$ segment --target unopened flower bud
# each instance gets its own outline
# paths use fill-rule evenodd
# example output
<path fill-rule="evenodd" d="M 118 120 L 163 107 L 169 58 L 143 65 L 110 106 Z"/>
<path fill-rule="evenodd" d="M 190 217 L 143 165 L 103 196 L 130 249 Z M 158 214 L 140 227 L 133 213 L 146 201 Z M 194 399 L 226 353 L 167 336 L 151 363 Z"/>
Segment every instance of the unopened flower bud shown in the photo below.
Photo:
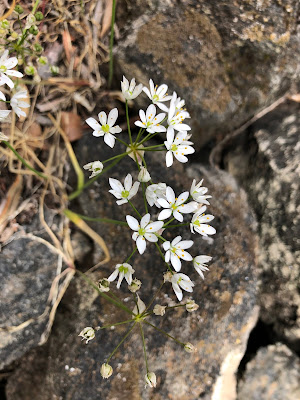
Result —
<path fill-rule="evenodd" d="M 151 177 L 148 171 L 145 167 L 141 167 L 140 171 L 138 175 L 138 181 L 141 182 L 149 182 L 151 179 Z"/>
<path fill-rule="evenodd" d="M 36 36 L 38 34 L 39 30 L 37 26 L 36 25 L 32 25 L 29 29 L 29 32 L 32 34 Z"/>
<path fill-rule="evenodd" d="M 188 312 L 192 312 L 197 310 L 199 307 L 200 306 L 196 304 L 195 301 L 190 299 L 190 300 L 187 301 L 186 305 L 186 309 Z"/>
<path fill-rule="evenodd" d="M 43 56 L 42 56 L 38 58 L 38 62 L 42 65 L 45 65 L 49 62 L 48 61 L 47 57 Z"/>
<path fill-rule="evenodd" d="M 16 5 L 14 11 L 18 13 L 18 14 L 22 14 L 24 11 L 23 7 L 19 5 Z"/>
<path fill-rule="evenodd" d="M 86 340 L 86 344 L 91 340 L 95 338 L 95 332 L 93 328 L 91 327 L 87 327 L 83 329 L 78 336 L 80 336 L 84 339 L 81 340 Z"/>
<path fill-rule="evenodd" d="M 154 314 L 159 316 L 163 316 L 165 313 L 166 306 L 163 306 L 156 304 L 153 309 Z"/>
<path fill-rule="evenodd" d="M 35 43 L 34 46 L 34 51 L 39 54 L 43 51 L 43 47 L 38 43 Z"/>
<path fill-rule="evenodd" d="M 156 377 L 155 373 L 151 372 L 148 372 L 145 376 L 145 380 L 148 386 L 152 388 L 154 387 L 155 389 L 156 385 Z"/>
<path fill-rule="evenodd" d="M 139 290 L 142 284 L 142 282 L 136 278 L 132 281 L 131 285 L 128 285 L 128 289 L 133 293 L 134 293 Z"/>
<path fill-rule="evenodd" d="M 113 371 L 113 369 L 109 364 L 105 363 L 103 364 L 102 365 L 100 370 L 101 376 L 106 379 L 107 379 L 112 375 Z"/>
<path fill-rule="evenodd" d="M 111 289 L 109 287 L 110 285 L 110 281 L 109 283 L 108 279 L 104 278 L 98 281 L 98 288 L 100 292 L 107 292 Z"/>
<path fill-rule="evenodd" d="M 31 65 L 27 65 L 29 66 L 26 66 L 25 70 L 25 74 L 28 75 L 33 76 L 36 72 L 35 67 Z"/>
<path fill-rule="evenodd" d="M 10 38 L 13 40 L 17 39 L 19 36 L 19 35 L 16 31 L 12 31 L 14 32 L 11 32 Z"/>
<path fill-rule="evenodd" d="M 35 24 L 36 20 L 35 16 L 33 14 L 29 14 L 26 19 L 26 22 L 25 29 L 28 29 Z"/>
<path fill-rule="evenodd" d="M 44 17 L 42 12 L 38 11 L 37 11 L 34 16 L 35 16 L 36 20 L 36 21 L 40 21 L 43 20 Z"/>
<path fill-rule="evenodd" d="M 186 343 L 184 347 L 185 351 L 189 353 L 193 353 L 197 351 L 197 348 L 190 343 L 188 343 L 190 342 Z"/>
<path fill-rule="evenodd" d="M 51 67 L 50 65 L 50 70 L 53 75 L 57 75 L 59 72 L 59 67 L 52 65 Z"/>
<path fill-rule="evenodd" d="M 168 272 L 165 272 L 163 276 L 164 280 L 164 282 L 171 282 L 172 280 L 172 273 L 170 271 L 166 271 Z"/>
<path fill-rule="evenodd" d="M 4 20 L 0 23 L 0 27 L 5 30 L 9 28 L 10 26 L 9 22 L 7 21 L 9 20 L 4 19 L 6 20 Z"/>

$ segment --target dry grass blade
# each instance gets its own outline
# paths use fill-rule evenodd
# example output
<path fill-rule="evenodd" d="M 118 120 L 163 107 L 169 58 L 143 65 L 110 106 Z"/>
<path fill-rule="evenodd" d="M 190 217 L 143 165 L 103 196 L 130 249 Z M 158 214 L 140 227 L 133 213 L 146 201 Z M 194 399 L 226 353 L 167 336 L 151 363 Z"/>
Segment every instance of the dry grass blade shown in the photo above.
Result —
<path fill-rule="evenodd" d="M 17 176 L 14 182 L 9 189 L 6 197 L 1 205 L 2 210 L 0 212 L 0 237 L 4 230 L 12 213 L 17 209 L 19 204 L 21 192 L 23 187 L 23 179 L 21 175 L 17 175 Z"/>

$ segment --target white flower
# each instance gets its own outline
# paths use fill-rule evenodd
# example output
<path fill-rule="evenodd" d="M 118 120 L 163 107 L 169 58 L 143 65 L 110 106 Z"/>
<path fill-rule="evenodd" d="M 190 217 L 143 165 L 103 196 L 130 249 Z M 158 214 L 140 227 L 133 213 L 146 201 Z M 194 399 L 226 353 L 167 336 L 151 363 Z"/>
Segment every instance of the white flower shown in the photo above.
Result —
<path fill-rule="evenodd" d="M 136 278 L 132 281 L 131 285 L 128 286 L 128 289 L 133 293 L 134 293 L 139 290 L 142 284 L 142 282 Z"/>
<path fill-rule="evenodd" d="M 137 295 L 137 304 L 133 309 L 133 314 L 132 318 L 134 318 L 138 315 L 140 315 L 146 310 L 146 306 L 144 302 L 140 299 L 139 295 Z"/>
<path fill-rule="evenodd" d="M 138 175 L 138 181 L 143 182 L 147 182 L 151 180 L 151 177 L 148 171 L 145 167 L 142 166 Z"/>
<path fill-rule="evenodd" d="M 82 338 L 82 340 L 86 340 L 86 344 L 91 340 L 95 338 L 95 332 L 93 328 L 91 327 L 87 327 L 83 329 L 78 336 L 81 336 Z"/>
<path fill-rule="evenodd" d="M 194 233 L 194 230 L 198 233 L 204 236 L 211 235 L 215 234 L 216 232 L 215 228 L 207 224 L 209 222 L 213 220 L 215 216 L 211 215 L 207 214 L 207 215 L 203 212 L 205 212 L 207 207 L 206 206 L 202 206 L 199 211 L 197 211 L 194 215 L 190 224 L 190 228 L 192 233 Z"/>
<path fill-rule="evenodd" d="M 30 106 L 29 104 L 21 100 L 21 99 L 25 99 L 29 96 L 28 95 L 26 90 L 20 90 L 16 92 L 11 99 L 10 103 L 12 108 L 19 118 L 21 116 L 26 117 L 26 113 L 20 108 L 29 108 Z"/>
<path fill-rule="evenodd" d="M 165 132 L 166 130 L 165 126 L 160 125 L 160 123 L 164 118 L 166 114 L 165 113 L 161 113 L 157 115 L 156 114 L 156 110 L 155 106 L 152 104 L 147 108 L 146 113 L 142 110 L 139 111 L 140 121 L 136 121 L 135 124 L 137 126 L 145 129 L 150 133 L 161 132 Z"/>
<path fill-rule="evenodd" d="M 95 162 L 91 162 L 83 166 L 83 168 L 92 172 L 92 174 L 88 177 L 91 178 L 92 178 L 102 172 L 103 168 L 103 164 L 99 161 L 93 161 Z"/>
<path fill-rule="evenodd" d="M 12 110 L 0 110 L 0 122 L 5 122 L 5 120 L 7 120 L 9 115 L 11 111 Z"/>
<path fill-rule="evenodd" d="M 104 111 L 100 112 L 98 116 L 100 124 L 93 118 L 89 118 L 85 121 L 93 130 L 94 128 L 93 136 L 97 137 L 104 136 L 104 142 L 113 149 L 115 142 L 115 138 L 114 134 L 120 133 L 122 130 L 118 125 L 114 126 L 115 123 L 118 117 L 118 111 L 116 107 L 109 112 L 108 117 Z"/>
<path fill-rule="evenodd" d="M 8 141 L 9 139 L 6 135 L 1 132 L 0 133 L 0 141 Z"/>
<path fill-rule="evenodd" d="M 191 299 L 189 299 L 186 304 L 186 309 L 188 312 L 192 312 L 197 310 L 199 307 L 199 305 L 195 303 L 195 301 Z"/>
<path fill-rule="evenodd" d="M 187 342 L 184 347 L 184 350 L 189 353 L 193 353 L 197 352 L 197 348 L 192 344 L 189 342 Z"/>
<path fill-rule="evenodd" d="M 132 282 L 132 276 L 135 271 L 130 264 L 126 263 L 122 263 L 124 264 L 117 264 L 115 268 L 115 271 L 107 278 L 109 282 L 110 282 L 114 281 L 117 277 L 119 274 L 119 278 L 117 284 L 117 288 L 119 289 L 123 279 L 125 278 L 128 284 L 130 285 Z"/>
<path fill-rule="evenodd" d="M 109 285 L 110 287 L 110 283 L 107 278 L 102 278 L 102 279 L 98 281 L 98 288 L 100 292 L 108 292 L 110 290 Z"/>
<path fill-rule="evenodd" d="M 156 304 L 153 309 L 153 313 L 158 316 L 163 316 L 165 313 L 166 306 L 163 306 Z"/>
<path fill-rule="evenodd" d="M 165 198 L 166 190 L 166 183 L 160 183 L 156 184 L 153 184 L 148 186 L 146 190 L 146 198 L 148 203 L 151 207 L 155 204 L 159 209 L 161 207 L 157 200 L 159 199 L 157 198 Z"/>
<path fill-rule="evenodd" d="M 180 98 L 181 97 L 177 97 L 177 93 L 175 91 L 173 94 L 174 97 L 173 100 L 175 106 L 175 110 L 178 111 L 185 111 L 186 113 L 185 119 L 186 118 L 190 118 L 190 114 L 184 109 L 185 105 L 185 100 Z"/>
<path fill-rule="evenodd" d="M 5 50 L 1 56 L 0 59 L 0 85 L 7 84 L 11 89 L 15 86 L 14 85 L 13 81 L 7 76 L 12 76 L 20 78 L 23 77 L 23 74 L 17 71 L 12 69 L 13 68 L 18 64 L 18 61 L 16 57 L 12 57 L 8 58 L 9 52 L 8 50 Z"/>
<path fill-rule="evenodd" d="M 121 81 L 121 86 L 122 92 L 126 100 L 131 100 L 135 99 L 142 91 L 143 87 L 142 83 L 136 86 L 136 83 L 134 77 L 129 84 L 129 81 L 123 75 L 123 81 Z"/>
<path fill-rule="evenodd" d="M 185 111 L 180 111 L 176 109 L 177 94 L 174 92 L 171 100 L 170 107 L 168 113 L 168 120 L 167 118 L 168 126 L 168 131 L 175 131 L 173 130 L 182 131 L 187 131 L 191 130 L 190 126 L 181 122 L 183 122 L 185 118 L 189 117 L 189 113 Z"/>
<path fill-rule="evenodd" d="M 132 236 L 132 240 L 136 241 L 137 248 L 140 254 L 143 254 L 146 248 L 146 239 L 151 242 L 157 242 L 158 240 L 157 235 L 156 237 L 155 232 L 159 231 L 162 227 L 164 223 L 161 221 L 150 222 L 150 214 L 148 213 L 141 218 L 140 225 L 135 218 L 129 215 L 126 216 L 127 223 L 131 229 L 135 231 Z"/>
<path fill-rule="evenodd" d="M 102 364 L 102 365 L 100 369 L 101 376 L 106 379 L 107 379 L 111 376 L 113 372 L 113 369 L 109 364 L 106 363 Z"/>
<path fill-rule="evenodd" d="M 26 22 L 25 29 L 29 29 L 30 27 L 36 23 L 36 19 L 34 15 L 32 13 L 28 14 L 28 15 L 26 19 Z"/>
<path fill-rule="evenodd" d="M 143 88 L 143 90 L 150 100 L 152 100 L 153 104 L 155 104 L 162 110 L 168 112 L 168 107 L 161 102 L 163 102 L 171 100 L 172 96 L 168 96 L 167 94 L 168 86 L 165 84 L 158 86 L 160 87 L 155 86 L 154 88 L 154 84 L 152 80 L 153 79 L 149 79 L 150 90 L 146 87 Z"/>
<path fill-rule="evenodd" d="M 194 200 L 198 202 L 198 203 L 205 204 L 209 205 L 210 204 L 207 200 L 207 199 L 213 197 L 209 195 L 204 195 L 207 193 L 208 189 L 209 188 L 203 187 L 201 186 L 203 182 L 203 178 L 198 184 L 196 184 L 196 180 L 194 179 L 191 186 L 190 193 L 190 194 Z"/>
<path fill-rule="evenodd" d="M 160 212 L 158 216 L 158 220 L 164 220 L 168 218 L 173 214 L 174 218 L 181 222 L 183 221 L 183 217 L 181 213 L 190 213 L 196 210 L 197 203 L 194 202 L 190 202 L 186 204 L 182 204 L 189 198 L 189 192 L 185 192 L 181 194 L 178 198 L 175 198 L 175 193 L 171 187 L 166 187 L 166 199 L 160 198 L 156 201 L 165 209 Z"/>
<path fill-rule="evenodd" d="M 140 183 L 141 182 L 135 182 L 132 186 L 132 177 L 129 173 L 125 178 L 124 183 L 124 187 L 119 180 L 113 178 L 109 178 L 109 183 L 112 189 L 108 192 L 112 194 L 118 199 L 116 203 L 120 205 L 127 203 L 133 196 L 135 196 L 138 190 Z"/>
<path fill-rule="evenodd" d="M 206 263 L 210 261 L 211 261 L 212 257 L 204 255 L 199 255 L 193 259 L 193 264 L 195 269 L 204 281 L 204 276 L 203 272 L 209 270 L 207 267 Z"/>
<path fill-rule="evenodd" d="M 172 276 L 172 286 L 175 293 L 179 301 L 181 301 L 183 297 L 183 294 L 181 288 L 186 291 L 188 292 L 192 292 L 193 290 L 194 283 L 192 282 L 188 276 L 182 273 L 177 273 Z"/>
<path fill-rule="evenodd" d="M 156 385 L 156 377 L 155 373 L 151 372 L 148 372 L 145 376 L 145 380 L 147 385 L 152 388 L 154 387 L 155 389 Z"/>
<path fill-rule="evenodd" d="M 190 248 L 193 244 L 193 241 L 189 240 L 185 241 L 181 241 L 182 237 L 181 236 L 177 236 L 171 243 L 167 241 L 163 243 L 163 247 L 166 252 L 165 256 L 165 260 L 168 264 L 169 260 L 177 273 L 181 268 L 181 263 L 180 259 L 182 259 L 186 261 L 190 261 L 194 258 L 187 252 L 183 250 Z"/>
<path fill-rule="evenodd" d="M 188 161 L 188 159 L 185 155 L 194 153 L 195 151 L 193 147 L 192 148 L 193 143 L 186 140 L 187 132 L 185 131 L 178 132 L 174 140 L 174 134 L 175 136 L 174 130 L 167 130 L 167 139 L 164 143 L 167 149 L 166 158 L 166 164 L 169 168 L 173 163 L 173 154 L 176 159 L 180 162 L 184 163 Z"/>

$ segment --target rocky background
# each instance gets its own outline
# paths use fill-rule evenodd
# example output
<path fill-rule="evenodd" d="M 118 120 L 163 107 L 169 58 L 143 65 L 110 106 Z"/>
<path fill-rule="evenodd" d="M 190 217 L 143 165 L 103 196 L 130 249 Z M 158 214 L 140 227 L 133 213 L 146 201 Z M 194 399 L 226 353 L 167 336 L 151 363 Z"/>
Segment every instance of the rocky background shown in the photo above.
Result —
<path fill-rule="evenodd" d="M 73 280 L 58 309 L 50 337 L 44 345 L 38 347 L 49 317 L 47 298 L 57 258 L 45 247 L 23 238 L 8 244 L 0 253 L 1 271 L 0 289 L 4 299 L 0 307 L 0 363 L 2 371 L 2 398 L 10 400 L 94 399 L 249 400 L 298 400 L 300 396 L 300 281 L 299 226 L 300 104 L 287 98 L 300 88 L 299 63 L 300 55 L 299 4 L 298 0 L 170 1 L 135 1 L 119 3 L 117 15 L 119 36 L 115 50 L 117 87 L 121 73 L 147 84 L 150 77 L 158 84 L 165 82 L 184 99 L 192 117 L 193 137 L 198 149 L 189 165 L 177 165 L 166 172 L 163 158 L 152 154 L 148 156 L 153 178 L 167 182 L 179 191 L 194 179 L 203 179 L 212 196 L 211 208 L 217 233 L 212 240 L 197 239 L 197 244 L 203 253 L 213 255 L 213 261 L 203 283 L 196 276 L 190 275 L 197 283 L 194 299 L 200 306 L 198 312 L 185 316 L 178 309 L 160 321 L 158 316 L 152 321 L 174 335 L 195 343 L 200 351 L 191 356 L 154 331 L 146 331 L 147 346 L 150 353 L 149 363 L 159 378 L 156 390 L 144 389 L 144 369 L 139 335 L 134 332 L 128 345 L 114 359 L 115 374 L 107 381 L 103 381 L 99 373 L 99 368 L 112 346 L 124 332 L 123 327 L 99 334 L 87 347 L 76 337 L 83 327 L 124 319 L 124 315 L 117 313 L 79 278 Z M 109 212 L 111 218 L 120 219 L 120 211 L 104 184 L 94 186 L 71 204 L 70 209 L 93 216 L 105 216 Z M 90 276 L 95 280 L 108 275 L 119 259 L 119 254 L 132 248 L 131 238 L 124 240 L 121 227 L 91 223 L 92 227 L 106 240 L 112 257 L 109 263 Z M 101 259 L 102 252 L 74 227 L 72 239 L 76 245 L 78 269 L 85 271 Z M 143 267 L 139 275 L 148 300 L 158 284 L 154 276 L 160 273 L 162 267 L 159 259 L 153 259 L 152 252 L 145 252 L 146 257 L 136 259 Z M 93 159 L 103 159 L 105 150 L 99 140 L 88 135 L 74 145 L 81 165 Z M 129 158 L 111 175 L 118 179 L 124 179 L 124 171 L 134 167 Z M 236 135 L 229 135 L 253 117 L 256 121 Z M 282 97 L 282 102 L 260 118 L 260 112 Z M 211 166 L 208 162 L 209 153 L 217 144 L 219 151 Z M 49 209 L 47 220 L 52 227 L 60 223 Z M 167 296 L 160 301 L 171 302 L 175 299 L 171 288 L 167 286 Z M 23 227 L 26 232 L 39 231 L 35 223 Z M 37 278 L 32 281 L 32 270 Z"/>

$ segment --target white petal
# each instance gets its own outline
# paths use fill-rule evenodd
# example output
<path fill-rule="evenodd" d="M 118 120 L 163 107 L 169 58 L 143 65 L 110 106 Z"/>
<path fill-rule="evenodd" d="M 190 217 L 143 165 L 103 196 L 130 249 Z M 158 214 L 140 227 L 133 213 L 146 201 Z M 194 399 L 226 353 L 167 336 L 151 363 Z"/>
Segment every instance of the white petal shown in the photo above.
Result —
<path fill-rule="evenodd" d="M 130 191 L 130 190 L 132 186 L 132 178 L 131 174 L 128 174 L 125 178 L 124 183 L 124 187 L 126 191 Z"/>
<path fill-rule="evenodd" d="M 194 242 L 191 240 L 184 240 L 186 241 L 182 241 L 179 243 L 180 249 L 187 249 L 193 246 Z"/>
<path fill-rule="evenodd" d="M 197 203 L 195 202 L 189 202 L 191 203 L 184 204 L 180 206 L 179 207 L 181 213 L 189 213 L 194 212 L 197 208 Z"/>
<path fill-rule="evenodd" d="M 163 249 L 166 251 L 170 249 L 170 243 L 171 242 L 167 241 L 163 243 Z"/>
<path fill-rule="evenodd" d="M 99 113 L 98 116 L 99 120 L 101 124 L 102 125 L 106 125 L 107 117 L 105 112 L 103 111 Z"/>
<path fill-rule="evenodd" d="M 176 151 L 175 153 L 174 151 L 174 155 L 177 160 L 182 163 L 184 163 L 188 162 L 188 158 L 181 153 L 178 152 L 180 151 Z"/>
<path fill-rule="evenodd" d="M 140 254 L 143 254 L 146 248 L 146 241 L 144 237 L 143 236 L 139 236 L 136 241 L 137 247 Z"/>
<path fill-rule="evenodd" d="M 122 130 L 119 125 L 117 125 L 115 126 L 110 128 L 110 132 L 113 134 L 116 134 L 121 132 Z"/>
<path fill-rule="evenodd" d="M 173 164 L 173 155 L 172 151 L 168 151 L 166 154 L 166 166 L 169 167 Z"/>
<path fill-rule="evenodd" d="M 140 224 L 141 228 L 145 228 L 146 224 L 147 226 L 150 220 L 150 214 L 148 213 L 144 215 L 141 220 Z"/>
<path fill-rule="evenodd" d="M 172 252 L 171 257 L 171 263 L 175 270 L 177 272 L 181 270 L 181 262 L 177 255 L 174 255 Z"/>
<path fill-rule="evenodd" d="M 183 297 L 182 291 L 179 287 L 178 284 L 176 284 L 172 283 L 172 286 L 175 293 L 179 301 L 181 301 Z"/>
<path fill-rule="evenodd" d="M 154 105 L 152 104 L 147 108 L 146 113 L 146 118 L 147 122 L 152 120 L 156 114 L 156 109 Z"/>
<path fill-rule="evenodd" d="M 178 243 L 181 241 L 182 237 L 180 236 L 178 236 L 174 238 L 172 242 L 172 246 L 175 247 L 177 244 Z"/>
<path fill-rule="evenodd" d="M 158 216 L 158 220 L 164 220 L 170 217 L 172 213 L 172 210 L 170 209 L 165 209 L 161 211 Z"/>
<path fill-rule="evenodd" d="M 170 261 L 171 251 L 169 250 L 167 250 L 165 256 L 165 262 L 169 263 L 168 262 Z"/>
<path fill-rule="evenodd" d="M 115 137 L 111 134 L 109 133 L 105 133 L 104 137 L 104 141 L 109 147 L 113 148 L 115 143 Z"/>
<path fill-rule="evenodd" d="M 109 183 L 111 187 L 114 191 L 116 191 L 120 193 L 125 190 L 123 186 L 119 180 L 113 178 L 109 178 Z"/>
<path fill-rule="evenodd" d="M 180 222 L 183 222 L 183 217 L 179 212 L 175 210 L 173 213 L 174 218 Z"/>
<path fill-rule="evenodd" d="M 116 121 L 118 116 L 118 110 L 119 109 L 115 108 L 111 110 L 108 115 L 107 123 L 110 127 L 114 126 L 114 125 Z"/>
<path fill-rule="evenodd" d="M 109 282 L 111 282 L 115 280 L 119 273 L 119 270 L 118 269 L 114 269 L 116 270 L 107 278 Z"/>
<path fill-rule="evenodd" d="M 132 187 L 130 191 L 130 193 L 128 197 L 128 199 L 130 199 L 134 196 L 135 196 L 138 191 L 140 183 L 141 182 L 135 182 Z"/>
<path fill-rule="evenodd" d="M 187 191 L 179 195 L 178 199 L 177 199 L 175 204 L 177 205 L 177 206 L 182 204 L 183 203 L 187 200 L 189 196 L 189 192 Z"/>
<path fill-rule="evenodd" d="M 166 189 L 166 197 L 169 203 L 173 204 L 174 202 L 175 204 L 175 194 L 173 189 L 169 186 Z"/>
<path fill-rule="evenodd" d="M 117 201 L 116 200 L 117 205 L 122 205 L 129 202 L 128 201 L 127 199 L 122 199 Z"/>
<path fill-rule="evenodd" d="M 157 236 L 155 234 L 151 233 L 145 233 L 145 235 L 144 235 L 147 240 L 151 242 L 157 242 L 158 240 Z"/>
<path fill-rule="evenodd" d="M 174 137 L 174 130 L 170 125 L 167 130 L 167 140 L 169 143 L 173 143 Z"/>
<path fill-rule="evenodd" d="M 161 229 L 164 224 L 163 221 L 157 221 L 153 222 L 146 226 L 145 230 L 150 233 L 152 232 L 156 232 Z"/>
<path fill-rule="evenodd" d="M 133 217 L 129 215 L 127 215 L 126 218 L 126 220 L 129 226 L 132 230 L 137 231 L 139 230 L 140 226 L 137 220 Z"/>
<path fill-rule="evenodd" d="M 166 200 L 162 198 L 158 198 L 157 201 L 161 206 L 161 207 L 166 208 L 170 208 L 170 203 Z"/>

